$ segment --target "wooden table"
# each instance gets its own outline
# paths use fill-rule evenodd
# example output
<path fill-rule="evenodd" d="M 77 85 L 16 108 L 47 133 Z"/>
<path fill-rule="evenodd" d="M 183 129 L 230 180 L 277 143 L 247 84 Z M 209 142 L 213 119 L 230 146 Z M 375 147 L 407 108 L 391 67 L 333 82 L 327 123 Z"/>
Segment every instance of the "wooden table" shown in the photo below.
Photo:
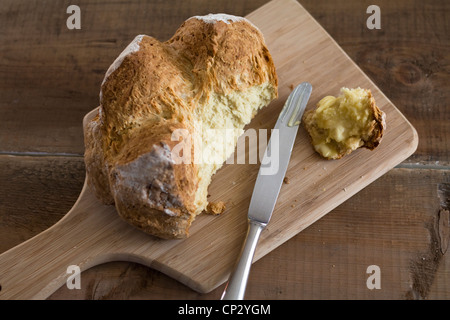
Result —
<path fill-rule="evenodd" d="M 356 0 L 348 1 L 302 0 L 301 3 L 410 121 L 419 133 L 419 147 L 414 155 L 299 234 L 255 263 L 249 281 L 246 299 L 450 299 L 449 215 L 444 206 L 450 195 L 437 191 L 450 182 L 450 27 L 448 20 L 450 5 L 449 1 L 377 1 L 381 11 L 381 29 L 369 30 L 366 26 L 368 4 Z M 0 214 L 0 254 L 52 226 L 69 210 L 77 198 L 84 181 L 82 117 L 98 104 L 98 93 L 105 71 L 134 35 L 145 33 L 166 41 L 185 19 L 194 15 L 222 12 L 244 16 L 264 4 L 268 0 L 232 1 L 95 1 L 81 0 L 76 3 L 81 9 L 81 30 L 69 30 L 66 26 L 68 3 L 59 1 L 2 0 L 0 4 Z M 70 290 L 64 286 L 55 292 L 49 299 L 219 299 L 223 286 L 207 294 L 199 294 L 161 273 L 135 263 L 115 262 L 94 267 L 82 273 L 82 289 Z M 371 275 L 367 268 L 372 265 L 380 267 L 381 289 L 369 289 L 366 282 Z"/>

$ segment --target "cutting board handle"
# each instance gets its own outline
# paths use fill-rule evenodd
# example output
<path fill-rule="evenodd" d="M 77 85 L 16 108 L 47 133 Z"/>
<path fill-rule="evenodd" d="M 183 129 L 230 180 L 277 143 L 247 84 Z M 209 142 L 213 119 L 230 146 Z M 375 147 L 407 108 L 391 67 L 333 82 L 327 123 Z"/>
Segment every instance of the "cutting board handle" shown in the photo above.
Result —
<path fill-rule="evenodd" d="M 75 283 L 74 277 L 77 270 L 82 271 L 100 263 L 111 261 L 111 253 L 108 249 L 112 244 L 107 242 L 111 232 L 105 228 L 99 227 L 98 215 L 92 214 L 89 206 L 85 205 L 82 199 L 86 192 L 86 183 L 79 199 L 72 209 L 58 222 L 53 226 L 32 238 L 0 255 L 0 299 L 45 299 L 68 281 Z M 68 266 L 76 266 L 73 268 L 68 270 Z M 103 224 L 107 223 L 103 217 Z"/>

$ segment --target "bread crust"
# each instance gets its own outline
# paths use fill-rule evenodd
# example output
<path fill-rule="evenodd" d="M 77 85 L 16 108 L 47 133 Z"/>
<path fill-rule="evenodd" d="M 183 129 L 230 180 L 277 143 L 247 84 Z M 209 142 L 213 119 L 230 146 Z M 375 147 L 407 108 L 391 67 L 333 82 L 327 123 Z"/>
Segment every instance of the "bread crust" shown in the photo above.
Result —
<path fill-rule="evenodd" d="M 101 87 L 99 113 L 85 128 L 85 161 L 89 185 L 104 204 L 115 204 L 119 215 L 127 222 L 148 233 L 161 238 L 186 238 L 189 228 L 199 209 L 195 202 L 195 194 L 200 180 L 198 166 L 194 163 L 175 163 L 170 151 L 178 141 L 171 141 L 172 133 L 178 129 L 194 132 L 195 110 L 214 93 L 226 95 L 237 90 L 244 90 L 268 82 L 274 87 L 273 99 L 277 96 L 277 78 L 274 64 L 260 31 L 244 18 L 235 17 L 211 22 L 201 17 L 194 17 L 184 22 L 171 39 L 161 42 L 149 36 L 138 36 L 108 70 Z"/>
<path fill-rule="evenodd" d="M 376 148 L 380 143 L 382 139 L 384 132 L 386 128 L 386 114 L 380 110 L 376 104 L 375 100 L 370 90 L 367 90 L 368 97 L 370 100 L 370 105 L 371 113 L 373 116 L 374 120 L 372 123 L 371 134 L 362 147 L 372 150 Z"/>

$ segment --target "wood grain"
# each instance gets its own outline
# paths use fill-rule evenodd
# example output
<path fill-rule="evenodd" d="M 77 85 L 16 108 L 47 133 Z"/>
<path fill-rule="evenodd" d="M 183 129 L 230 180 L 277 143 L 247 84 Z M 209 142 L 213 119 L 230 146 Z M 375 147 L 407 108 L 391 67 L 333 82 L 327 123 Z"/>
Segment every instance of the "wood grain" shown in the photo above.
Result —
<path fill-rule="evenodd" d="M 299 234 L 261 259 L 253 265 L 247 292 L 247 299 L 449 299 L 450 259 L 448 255 L 436 255 L 434 244 L 439 203 L 437 196 L 437 184 L 450 181 L 449 171 L 434 170 L 394 169 L 385 175 Z M 81 290 L 70 290 L 64 286 L 52 295 L 49 299 L 218 299 L 222 293 L 223 285 L 209 294 L 200 294 L 158 272 L 137 264 L 115 262 L 87 270 L 82 275 L 83 286 Z M 382 279 L 382 290 L 370 290 L 366 288 L 367 267 L 373 264 L 380 266 Z M 417 266 L 422 266 L 423 271 L 418 271 Z"/>
<path fill-rule="evenodd" d="M 437 194 L 437 184 L 450 182 L 449 171 L 441 170 L 394 169 L 342 204 L 318 221 L 258 261 L 253 266 L 247 294 L 249 299 L 402 299 L 410 298 L 449 299 L 449 258 L 447 254 L 435 260 L 432 242 L 435 237 L 435 225 L 440 206 Z M 77 191 L 59 186 L 60 181 L 64 181 L 66 186 L 81 186 L 79 175 L 70 173 L 84 170 L 82 159 L 57 157 L 49 161 L 34 157 L 4 157 L 0 158 L 0 181 L 11 180 L 9 188 L 2 187 L 1 194 L 9 193 L 9 198 L 1 203 L 5 206 L 0 211 L 2 252 L 45 230 L 64 215 L 78 195 Z M 222 286 L 208 294 L 200 294 L 159 272 L 139 264 L 123 262 L 112 262 L 96 266 L 82 273 L 82 290 L 70 290 L 63 285 L 49 299 L 218 299 L 221 294 Z M 364 269 L 372 263 L 381 266 L 384 287 L 379 291 L 370 291 L 364 285 L 367 276 Z M 38 206 L 30 211 L 40 194 L 49 194 L 47 200 L 49 207 L 58 202 L 59 207 L 52 207 L 51 216 L 45 206 Z M 425 272 L 419 274 L 414 266 L 424 262 Z M 15 239 L 17 233 L 23 233 L 22 239 Z M 43 217 L 38 221 L 33 221 L 33 216 Z M 29 194 L 28 198 L 23 198 L 22 193 Z M 58 193 L 51 194 L 53 190 L 62 190 Z M 25 228 L 34 226 L 32 231 Z M 25 185 L 20 181 L 28 181 Z M 413 286 L 417 292 L 412 291 Z"/>
<path fill-rule="evenodd" d="M 420 139 L 418 151 L 400 166 L 412 169 L 394 169 L 347 201 L 329 214 L 254 264 L 248 294 L 248 298 L 289 299 L 313 298 L 326 299 L 333 297 L 347 299 L 352 298 L 449 299 L 448 252 L 441 257 L 437 268 L 431 261 L 434 240 L 429 230 L 436 205 L 435 185 L 448 180 L 449 148 L 448 120 L 450 100 L 448 93 L 450 53 L 448 14 L 450 10 L 448 1 L 378 1 L 382 14 L 382 30 L 368 30 L 365 26 L 367 4 L 356 0 L 343 1 L 301 0 L 302 4 L 358 65 L 408 118 L 418 130 Z M 83 26 L 81 32 L 69 32 L 65 27 L 66 5 L 48 1 L 3 0 L 0 10 L 2 25 L 0 31 L 0 153 L 33 155 L 33 157 L 0 157 L 0 253 L 44 230 L 62 217 L 76 200 L 84 180 L 83 149 L 81 119 L 98 101 L 98 86 L 108 65 L 136 33 L 150 33 L 162 40 L 167 39 L 184 19 L 192 15 L 219 12 L 246 15 L 268 1 L 148 1 L 139 3 L 132 1 L 77 1 L 82 8 Z M 63 286 L 51 299 L 217 299 L 221 293 L 221 288 L 203 296 L 159 272 L 134 263 L 115 262 L 95 267 L 83 272 L 83 290 L 69 290 Z M 371 251 L 374 259 L 382 257 L 383 264 L 389 266 L 389 292 L 383 289 L 369 293 L 363 288 L 357 293 L 354 287 L 362 284 L 353 277 L 354 264 L 346 255 L 357 256 Z M 368 233 L 373 239 L 362 243 L 335 228 L 334 216 L 349 218 L 351 232 Z M 377 217 L 370 227 L 351 217 L 367 210 Z M 398 269 L 408 270 L 413 260 L 417 266 L 407 282 L 397 281 Z M 345 262 L 331 280 L 327 276 L 332 268 L 330 260 Z M 300 271 L 305 265 L 299 257 L 308 257 L 308 269 L 314 273 L 314 284 L 310 279 L 310 273 Z M 326 256 L 317 254 L 329 238 L 333 242 Z M 386 241 L 387 238 L 397 239 L 398 225 L 405 227 L 400 230 L 402 237 L 411 241 Z M 374 247 L 396 245 L 389 255 Z M 390 217 L 391 205 L 398 215 Z M 65 157 L 64 152 L 78 157 Z"/>
<path fill-rule="evenodd" d="M 0 203 L 0 251 L 3 252 L 25 241 L 50 227 L 60 220 L 71 208 L 80 194 L 84 181 L 85 172 L 84 163 L 80 157 L 30 157 L 0 156 L 0 193 L 2 197 Z"/>
<path fill-rule="evenodd" d="M 415 151 L 417 144 L 417 135 L 414 129 L 404 117 L 345 54 L 304 9 L 293 0 L 277 0 L 269 3 L 247 16 L 262 32 L 273 57 L 279 78 L 279 98 L 256 116 L 250 127 L 273 128 L 274 122 L 290 92 L 289 86 L 309 79 L 314 89 L 310 99 L 315 102 L 330 92 L 338 92 L 342 86 L 370 88 L 379 106 L 386 114 L 387 124 L 390 128 L 384 136 L 381 146 L 374 151 L 360 150 L 339 161 L 329 161 L 321 159 L 312 148 L 309 137 L 304 130 L 300 130 L 292 154 L 287 174 L 292 184 L 283 186 L 270 223 L 262 233 L 255 255 L 255 261 L 262 257 L 322 217 L 328 212 L 404 160 Z M 67 277 L 66 266 L 74 264 L 85 270 L 95 265 L 115 260 L 138 262 L 154 268 L 203 293 L 210 292 L 226 280 L 236 260 L 246 232 L 246 214 L 258 168 L 255 164 L 241 165 L 226 165 L 215 175 L 209 190 L 211 201 L 218 199 L 228 202 L 228 212 L 218 217 L 199 216 L 191 228 L 189 238 L 182 241 L 162 241 L 144 234 L 130 226 L 120 219 L 112 206 L 104 206 L 85 185 L 77 202 L 64 218 L 48 230 L 0 256 L 0 269 L 3 273 L 1 297 L 9 299 L 45 298 L 62 285 Z M 99 112 L 95 110 L 85 117 L 85 125 Z M 280 17 L 284 18 L 278 22 L 266 23 Z M 304 58 L 303 63 L 298 62 L 297 56 Z M 326 72 L 332 77 L 323 77 Z"/>

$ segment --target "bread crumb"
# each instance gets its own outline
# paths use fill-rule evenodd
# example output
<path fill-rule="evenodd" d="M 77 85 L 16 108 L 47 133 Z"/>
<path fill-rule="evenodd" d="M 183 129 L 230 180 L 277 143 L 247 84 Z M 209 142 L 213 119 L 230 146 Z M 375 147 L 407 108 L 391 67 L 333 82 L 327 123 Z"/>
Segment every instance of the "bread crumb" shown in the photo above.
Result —
<path fill-rule="evenodd" d="M 295 87 L 294 84 L 291 83 L 289 86 L 290 90 L 293 91 Z"/>
<path fill-rule="evenodd" d="M 375 149 L 381 141 L 385 127 L 385 114 L 377 106 L 370 90 L 359 88 L 351 89 L 343 87 L 339 96 L 335 97 L 330 95 L 321 99 L 314 110 L 308 110 L 303 117 L 303 123 L 310 136 L 313 145 L 316 152 L 326 159 L 339 159 L 359 148 L 364 147 L 371 150 Z"/>
<path fill-rule="evenodd" d="M 220 201 L 216 202 L 212 202 L 208 203 L 206 210 L 206 213 L 214 215 L 218 215 L 223 213 L 225 210 L 226 206 L 224 202 L 223 201 Z"/>
<path fill-rule="evenodd" d="M 283 180 L 285 184 L 289 184 L 290 182 L 290 180 L 287 176 L 283 178 L 285 179 Z"/>

